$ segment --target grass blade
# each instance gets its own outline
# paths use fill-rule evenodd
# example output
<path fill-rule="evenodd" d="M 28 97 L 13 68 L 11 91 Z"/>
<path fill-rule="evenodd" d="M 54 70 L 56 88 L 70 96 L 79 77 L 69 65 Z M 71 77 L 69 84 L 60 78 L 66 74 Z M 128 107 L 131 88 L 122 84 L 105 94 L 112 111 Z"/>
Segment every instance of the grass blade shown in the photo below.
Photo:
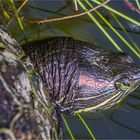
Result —
<path fill-rule="evenodd" d="M 99 28 L 111 42 L 116 48 L 118 50 L 122 52 L 122 50 L 113 39 L 107 32 L 100 24 L 96 19 L 97 18 L 93 18 L 95 17 L 90 13 L 88 12 L 87 14 L 92 20 Z M 88 11 L 88 10 L 83 3 L 79 0 L 77 0 L 77 1 L 82 8 L 86 11 Z"/>
<path fill-rule="evenodd" d="M 67 129 L 70 136 L 72 140 L 76 140 L 75 139 L 66 121 L 66 120 L 62 114 L 61 116 Z"/>
<path fill-rule="evenodd" d="M 133 40 L 127 33 L 126 29 L 124 27 L 118 19 L 112 12 L 111 14 L 112 16 L 116 21 L 123 31 L 128 38 L 132 43 L 136 50 L 140 53 L 140 48 L 138 46 Z"/>
<path fill-rule="evenodd" d="M 137 5 L 140 11 L 140 4 L 138 0 L 135 0 Z"/>
<path fill-rule="evenodd" d="M 135 55 L 139 58 L 140 58 L 140 54 L 135 50 L 133 46 L 131 46 L 125 38 L 112 26 L 98 11 L 95 11 L 99 16 L 108 26 L 108 28 L 109 26 L 111 30 L 124 42 Z M 93 6 L 89 3 L 90 2 L 86 0 L 86 1 L 91 8 L 93 8 Z"/>
<path fill-rule="evenodd" d="M 22 31 L 24 30 L 23 25 L 18 15 L 15 7 L 14 2 L 13 0 L 10 0 L 11 3 L 16 15 L 19 25 Z"/>
<path fill-rule="evenodd" d="M 78 112 L 77 115 L 84 125 L 89 133 L 93 140 L 97 140 L 96 139 L 94 135 L 91 131 L 86 123 L 82 117 Z"/>
<path fill-rule="evenodd" d="M 140 22 L 137 21 L 122 13 L 121 13 L 118 11 L 106 5 L 103 5 L 103 7 L 112 12 L 118 15 L 131 22 L 139 26 L 140 26 Z M 102 3 L 96 0 L 91 0 L 97 4 L 101 4 Z"/>

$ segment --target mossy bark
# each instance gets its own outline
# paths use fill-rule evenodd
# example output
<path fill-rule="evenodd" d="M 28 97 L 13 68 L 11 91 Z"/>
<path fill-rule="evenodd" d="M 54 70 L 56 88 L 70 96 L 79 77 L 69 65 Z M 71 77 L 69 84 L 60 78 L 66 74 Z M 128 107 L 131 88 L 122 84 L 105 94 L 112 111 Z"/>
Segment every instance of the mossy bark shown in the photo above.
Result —
<path fill-rule="evenodd" d="M 61 138 L 62 134 L 60 117 L 57 111 L 54 106 L 51 102 L 39 76 L 35 71 L 29 59 L 25 57 L 24 53 L 20 47 L 14 39 L 10 37 L 4 29 L 0 26 L 0 139 L 39 139 L 49 140 L 50 139 L 56 139 Z"/>

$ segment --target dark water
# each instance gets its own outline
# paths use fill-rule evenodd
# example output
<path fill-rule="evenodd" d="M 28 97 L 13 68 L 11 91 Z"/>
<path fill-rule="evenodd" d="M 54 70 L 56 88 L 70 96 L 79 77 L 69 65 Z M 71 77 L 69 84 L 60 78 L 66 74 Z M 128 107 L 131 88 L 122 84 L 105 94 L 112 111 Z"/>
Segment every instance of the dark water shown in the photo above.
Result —
<path fill-rule="evenodd" d="M 107 139 L 140 139 L 140 87 L 137 90 L 130 94 L 124 102 L 120 105 L 112 109 L 103 112 L 97 113 L 81 113 L 83 118 L 97 139 L 102 139 L 100 138 Z M 33 25 L 25 22 L 24 27 L 24 31 L 21 32 L 19 28 L 18 31 L 13 31 L 13 34 L 17 40 L 21 43 L 25 43 L 25 41 L 35 40 L 55 36 L 71 36 L 77 39 L 83 40 L 89 42 L 95 43 L 111 51 L 117 51 L 113 45 L 96 25 L 86 16 L 72 20 L 72 19 L 59 22 L 53 22 L 46 24 Z M 76 13 L 71 2 L 59 1 L 46 2 L 44 1 L 31 1 L 24 7 L 24 11 L 21 12 L 25 19 L 29 20 L 35 18 L 40 18 L 40 19 L 65 16 L 66 15 L 70 15 L 72 12 Z M 71 117 L 65 116 L 68 124 L 75 138 L 84 139 L 90 139 L 91 137 L 78 117 L 76 116 Z M 136 25 L 131 23 L 131 22 L 117 16 L 119 20 L 122 24 L 127 31 L 128 29 L 128 34 L 139 48 L 140 50 L 140 27 Z M 140 67 L 140 60 L 120 39 L 113 33 L 109 27 L 108 28 L 97 15 L 95 15 L 97 19 L 116 42 L 123 50 L 125 52 L 130 54 L 138 66 Z M 121 12 L 140 22 L 140 15 L 126 7 L 123 1 L 112 1 L 109 5 L 120 12 Z M 105 8 L 100 8 L 100 12 L 105 16 L 111 25 L 115 27 L 118 32 L 131 44 L 133 43 L 129 39 L 125 34 L 120 28 L 116 21 L 114 20 L 109 11 L 104 9 Z M 64 139 L 70 138 L 69 134 L 64 125 Z M 10 28 L 12 30 L 18 28 L 15 22 Z M 40 10 L 40 8 L 44 9 L 46 10 Z M 67 4 L 67 7 L 64 6 Z"/>

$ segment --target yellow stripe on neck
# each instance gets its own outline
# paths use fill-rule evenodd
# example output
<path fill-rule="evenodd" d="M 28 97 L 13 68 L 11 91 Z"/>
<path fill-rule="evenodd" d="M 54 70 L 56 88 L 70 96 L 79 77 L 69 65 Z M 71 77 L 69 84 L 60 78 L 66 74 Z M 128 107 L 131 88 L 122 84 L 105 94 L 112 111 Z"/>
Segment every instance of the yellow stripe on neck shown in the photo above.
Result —
<path fill-rule="evenodd" d="M 81 109 L 77 111 L 75 111 L 75 113 L 79 113 L 83 111 L 85 112 L 96 109 L 99 107 L 100 107 L 106 104 L 114 98 L 118 96 L 121 92 L 120 90 L 119 92 L 110 98 L 103 102 L 95 106 L 83 109 Z"/>

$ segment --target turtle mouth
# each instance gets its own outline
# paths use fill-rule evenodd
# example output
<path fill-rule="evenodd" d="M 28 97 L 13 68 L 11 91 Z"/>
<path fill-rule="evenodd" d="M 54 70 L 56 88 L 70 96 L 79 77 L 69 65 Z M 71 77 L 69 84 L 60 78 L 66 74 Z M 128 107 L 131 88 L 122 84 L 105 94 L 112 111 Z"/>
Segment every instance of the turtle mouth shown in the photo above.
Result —
<path fill-rule="evenodd" d="M 134 81 L 131 86 L 126 92 L 127 95 L 127 91 L 129 93 L 135 90 L 140 84 L 140 71 L 138 72 L 136 73 L 138 74 L 133 75 L 133 81 Z"/>

